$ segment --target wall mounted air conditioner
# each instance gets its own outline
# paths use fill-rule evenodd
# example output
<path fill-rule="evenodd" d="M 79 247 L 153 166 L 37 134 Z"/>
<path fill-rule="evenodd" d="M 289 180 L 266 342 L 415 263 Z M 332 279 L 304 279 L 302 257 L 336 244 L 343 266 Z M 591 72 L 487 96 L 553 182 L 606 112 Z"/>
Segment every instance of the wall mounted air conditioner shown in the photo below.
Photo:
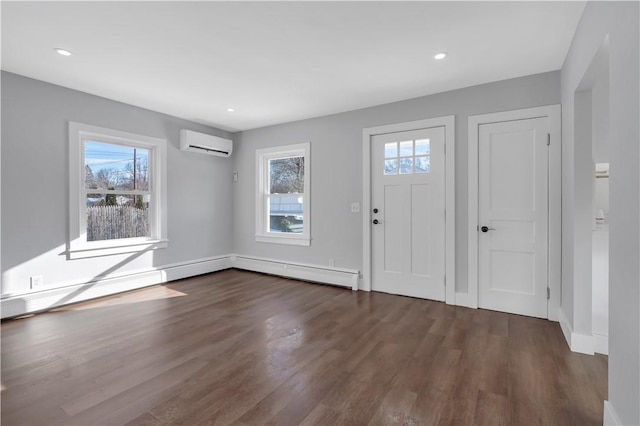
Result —
<path fill-rule="evenodd" d="M 180 146 L 181 150 L 186 151 L 198 152 L 211 155 L 226 157 L 230 157 L 232 152 L 233 144 L 232 140 L 183 129 L 180 132 Z"/>

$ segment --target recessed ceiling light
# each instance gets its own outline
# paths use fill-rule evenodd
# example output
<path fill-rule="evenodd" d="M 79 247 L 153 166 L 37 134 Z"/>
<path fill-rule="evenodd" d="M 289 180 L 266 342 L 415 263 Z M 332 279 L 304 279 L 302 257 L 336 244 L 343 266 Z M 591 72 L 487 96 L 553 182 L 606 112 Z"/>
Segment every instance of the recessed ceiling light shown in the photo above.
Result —
<path fill-rule="evenodd" d="M 61 48 L 55 48 L 54 50 L 59 54 L 63 56 L 71 56 L 71 52 L 65 49 Z"/>
<path fill-rule="evenodd" d="M 445 52 L 441 52 L 434 55 L 434 59 L 439 60 L 444 59 L 447 55 L 447 53 Z"/>
<path fill-rule="evenodd" d="M 233 108 L 227 108 L 226 111 L 229 112 L 233 112 L 236 110 Z"/>

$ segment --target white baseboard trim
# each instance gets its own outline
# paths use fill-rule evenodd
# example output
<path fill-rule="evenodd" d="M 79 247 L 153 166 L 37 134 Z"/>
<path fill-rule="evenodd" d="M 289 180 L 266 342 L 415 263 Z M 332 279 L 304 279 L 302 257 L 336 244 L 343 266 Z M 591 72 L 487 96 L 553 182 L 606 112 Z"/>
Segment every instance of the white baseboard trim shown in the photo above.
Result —
<path fill-rule="evenodd" d="M 350 269 L 298 263 L 294 263 L 285 261 L 233 254 L 231 257 L 232 268 L 264 273 L 315 282 L 331 284 L 348 287 L 355 291 L 358 291 L 359 277 L 359 271 Z"/>
<path fill-rule="evenodd" d="M 229 255 L 172 264 L 117 276 L 99 277 L 89 282 L 82 283 L 25 294 L 10 296 L 0 300 L 1 318 L 9 318 L 46 310 L 69 304 L 168 282 L 175 280 L 231 268 L 232 263 Z"/>
<path fill-rule="evenodd" d="M 571 351 L 585 354 L 594 355 L 594 348 L 595 344 L 593 335 L 588 335 L 574 332 L 572 327 L 561 308 L 559 308 L 558 317 L 561 328 L 565 338 Z"/>
<path fill-rule="evenodd" d="M 621 426 L 622 424 L 618 419 L 618 417 L 610 402 L 605 399 L 604 404 L 603 426 Z"/>
<path fill-rule="evenodd" d="M 163 283 L 231 268 L 253 271 L 303 280 L 349 287 L 353 290 L 359 290 L 359 271 L 350 269 L 297 263 L 233 254 L 226 255 L 167 265 L 160 267 L 134 271 L 119 275 L 114 275 L 94 278 L 89 281 L 24 294 L 10 295 L 0 300 L 0 318 L 9 318 L 47 310 L 65 305 L 142 288 Z"/>
<path fill-rule="evenodd" d="M 594 352 L 599 354 L 608 355 L 608 337 L 607 335 L 595 334 L 594 332 L 593 336 L 594 340 Z"/>
<path fill-rule="evenodd" d="M 471 308 L 477 308 L 475 301 L 472 301 L 470 296 L 469 293 L 464 293 L 456 292 L 455 295 L 455 299 L 454 304 L 458 306 L 463 306 Z"/>
<path fill-rule="evenodd" d="M 359 278 L 358 281 L 358 288 L 360 291 L 371 292 L 371 291 L 370 287 L 369 289 L 365 288 L 364 281 L 364 279 L 363 278 Z"/>

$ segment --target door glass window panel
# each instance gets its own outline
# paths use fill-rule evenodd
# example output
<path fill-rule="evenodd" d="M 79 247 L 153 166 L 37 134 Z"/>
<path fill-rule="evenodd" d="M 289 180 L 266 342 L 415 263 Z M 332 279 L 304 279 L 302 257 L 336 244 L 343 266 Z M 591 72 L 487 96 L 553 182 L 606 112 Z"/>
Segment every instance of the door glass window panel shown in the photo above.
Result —
<path fill-rule="evenodd" d="M 393 142 L 389 143 L 385 143 L 385 158 L 396 158 L 398 155 L 398 146 L 397 142 Z"/>
<path fill-rule="evenodd" d="M 404 175 L 416 173 L 430 173 L 430 139 L 421 139 L 405 141 L 384 143 L 385 154 L 384 175 Z"/>
<path fill-rule="evenodd" d="M 400 174 L 412 174 L 413 172 L 413 158 L 409 157 L 410 158 L 401 158 L 400 161 Z"/>
<path fill-rule="evenodd" d="M 415 141 L 415 154 L 416 156 L 425 155 L 429 155 L 430 153 L 430 140 L 428 139 L 420 139 Z"/>
<path fill-rule="evenodd" d="M 429 173 L 430 171 L 430 157 L 428 156 L 416 156 L 415 159 L 415 173 Z"/>
<path fill-rule="evenodd" d="M 412 140 L 410 141 L 404 141 L 400 142 L 400 156 L 402 157 L 406 157 L 413 156 L 413 142 Z"/>
<path fill-rule="evenodd" d="M 398 173 L 398 159 L 392 159 L 390 160 L 385 160 L 384 173 L 386 175 L 397 175 Z"/>

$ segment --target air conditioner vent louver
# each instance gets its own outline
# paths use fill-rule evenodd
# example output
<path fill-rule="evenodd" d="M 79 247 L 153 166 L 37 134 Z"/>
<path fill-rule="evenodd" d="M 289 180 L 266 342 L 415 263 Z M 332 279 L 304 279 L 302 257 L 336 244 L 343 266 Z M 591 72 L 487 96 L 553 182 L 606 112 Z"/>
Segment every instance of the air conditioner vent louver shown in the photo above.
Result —
<path fill-rule="evenodd" d="M 205 147 L 192 144 L 188 146 L 188 148 L 193 149 L 202 150 L 213 153 L 217 153 L 221 154 L 225 156 L 229 156 L 229 152 Z"/>
<path fill-rule="evenodd" d="M 183 129 L 180 133 L 180 148 L 184 151 L 189 151 L 218 156 L 227 157 L 231 156 L 233 145 L 232 140 Z"/>

